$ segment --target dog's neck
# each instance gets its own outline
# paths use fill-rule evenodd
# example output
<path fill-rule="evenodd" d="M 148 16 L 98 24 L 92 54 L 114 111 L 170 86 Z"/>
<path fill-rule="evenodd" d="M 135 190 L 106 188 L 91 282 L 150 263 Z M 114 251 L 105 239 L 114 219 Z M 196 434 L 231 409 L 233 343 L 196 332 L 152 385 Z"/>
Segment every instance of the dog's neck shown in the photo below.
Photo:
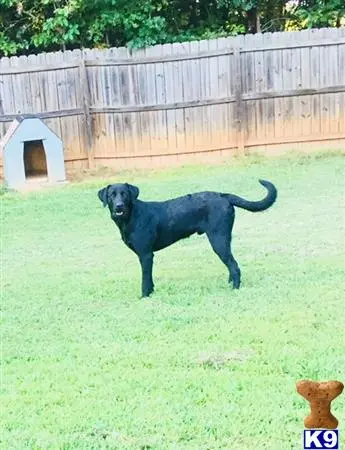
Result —
<path fill-rule="evenodd" d="M 131 215 L 131 213 L 129 216 L 125 217 L 117 217 L 113 218 L 113 220 L 121 232 L 127 227 L 130 221 Z"/>

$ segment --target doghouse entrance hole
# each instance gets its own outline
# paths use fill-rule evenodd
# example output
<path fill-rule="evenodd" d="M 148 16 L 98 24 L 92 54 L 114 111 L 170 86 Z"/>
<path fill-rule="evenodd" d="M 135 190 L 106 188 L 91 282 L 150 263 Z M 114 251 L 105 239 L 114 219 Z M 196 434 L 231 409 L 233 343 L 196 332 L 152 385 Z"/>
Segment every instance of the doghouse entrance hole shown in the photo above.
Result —
<path fill-rule="evenodd" d="M 25 174 L 26 178 L 41 177 L 47 177 L 47 165 L 46 156 L 42 140 L 36 140 L 34 141 L 28 141 L 24 142 L 24 160 Z"/>

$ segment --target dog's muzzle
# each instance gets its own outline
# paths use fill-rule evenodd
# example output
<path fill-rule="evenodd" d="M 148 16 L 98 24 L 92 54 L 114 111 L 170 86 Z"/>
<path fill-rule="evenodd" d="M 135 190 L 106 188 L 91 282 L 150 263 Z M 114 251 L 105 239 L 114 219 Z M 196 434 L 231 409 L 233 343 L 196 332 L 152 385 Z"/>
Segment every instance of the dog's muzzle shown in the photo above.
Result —
<path fill-rule="evenodd" d="M 115 205 L 115 209 L 114 213 L 116 217 L 120 217 L 124 215 L 125 210 L 124 205 L 123 203 L 118 203 Z"/>

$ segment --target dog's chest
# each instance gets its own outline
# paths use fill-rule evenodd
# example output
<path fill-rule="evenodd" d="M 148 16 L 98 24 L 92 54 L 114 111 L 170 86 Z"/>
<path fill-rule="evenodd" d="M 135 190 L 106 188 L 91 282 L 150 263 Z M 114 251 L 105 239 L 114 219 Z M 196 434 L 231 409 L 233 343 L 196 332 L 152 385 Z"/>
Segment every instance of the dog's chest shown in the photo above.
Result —
<path fill-rule="evenodd" d="M 134 243 L 129 239 L 125 241 L 124 241 L 127 247 L 133 251 L 136 251 L 136 247 Z"/>
<path fill-rule="evenodd" d="M 123 241 L 126 245 L 126 246 L 132 250 L 135 250 L 134 240 L 132 239 L 131 238 L 131 233 L 129 233 L 123 230 L 119 230 L 121 231 L 121 237 Z"/>
<path fill-rule="evenodd" d="M 130 232 L 121 232 L 121 236 L 123 241 L 127 247 L 136 253 L 139 254 L 148 249 L 149 245 L 148 239 L 147 238 L 147 234 L 143 233 L 137 232 L 137 230 L 133 230 Z"/>

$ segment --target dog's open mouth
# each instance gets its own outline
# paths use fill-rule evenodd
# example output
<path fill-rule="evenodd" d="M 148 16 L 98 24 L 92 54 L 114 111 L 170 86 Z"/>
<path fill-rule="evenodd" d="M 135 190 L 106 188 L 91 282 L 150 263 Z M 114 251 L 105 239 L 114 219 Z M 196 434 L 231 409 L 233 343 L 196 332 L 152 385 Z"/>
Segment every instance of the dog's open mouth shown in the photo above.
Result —
<path fill-rule="evenodd" d="M 122 216 L 123 215 L 123 211 L 119 212 L 115 212 L 115 215 L 118 216 Z"/>

